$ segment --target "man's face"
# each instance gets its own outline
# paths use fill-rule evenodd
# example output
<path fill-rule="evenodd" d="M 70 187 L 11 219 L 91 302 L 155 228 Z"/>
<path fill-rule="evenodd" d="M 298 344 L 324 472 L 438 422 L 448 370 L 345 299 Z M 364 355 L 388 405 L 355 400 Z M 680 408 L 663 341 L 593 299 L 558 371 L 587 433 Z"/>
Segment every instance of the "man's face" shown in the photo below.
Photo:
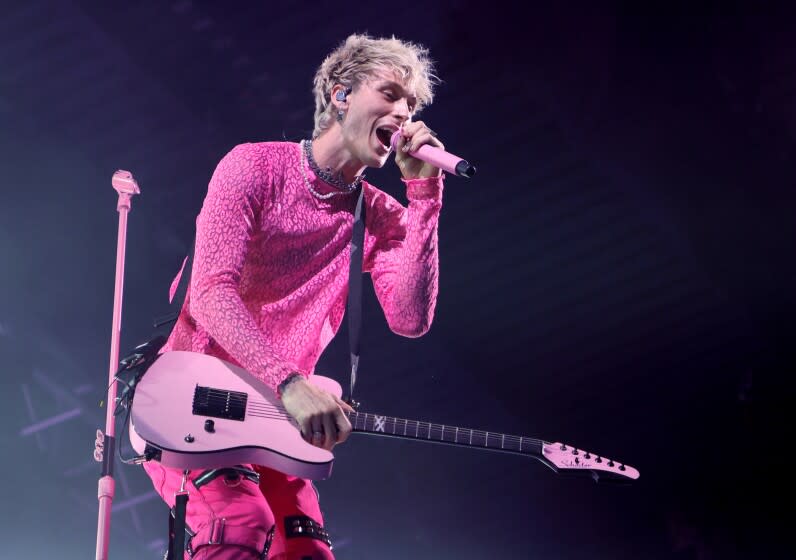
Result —
<path fill-rule="evenodd" d="M 342 126 L 342 134 L 343 140 L 352 157 L 369 167 L 383 167 L 390 152 L 390 137 L 405 122 L 410 120 L 416 104 L 416 97 L 401 80 L 397 73 L 384 70 L 374 75 L 368 80 L 362 83 L 347 97 L 348 107 Z"/>

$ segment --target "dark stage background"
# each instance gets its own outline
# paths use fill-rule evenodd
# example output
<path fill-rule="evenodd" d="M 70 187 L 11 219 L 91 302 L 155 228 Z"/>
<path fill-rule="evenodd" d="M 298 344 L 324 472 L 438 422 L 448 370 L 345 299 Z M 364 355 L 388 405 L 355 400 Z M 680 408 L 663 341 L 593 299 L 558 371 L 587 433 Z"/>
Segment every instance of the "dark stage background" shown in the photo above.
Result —
<path fill-rule="evenodd" d="M 132 170 L 142 189 L 130 215 L 122 347 L 126 350 L 148 336 L 150 320 L 166 308 L 166 289 L 193 237 L 193 222 L 216 162 L 238 142 L 305 138 L 312 128 L 311 76 L 324 55 L 354 30 L 396 36 L 428 45 L 443 80 L 434 105 L 421 115 L 451 148 L 479 165 L 473 181 L 448 178 L 440 229 L 441 287 L 435 322 L 429 335 L 413 341 L 390 334 L 367 282 L 363 366 L 358 392 L 366 411 L 568 442 L 635 465 L 643 475 L 632 487 L 608 487 L 557 476 L 539 463 L 515 456 L 357 436 L 338 449 L 334 477 L 318 486 L 339 559 L 480 558 L 706 559 L 781 557 L 786 545 L 785 518 L 773 514 L 774 504 L 788 506 L 791 386 L 794 358 L 794 151 L 796 135 L 796 21 L 786 9 L 741 8 L 716 2 L 653 7 L 621 4 L 500 5 L 494 2 L 379 3 L 333 2 L 98 2 L 33 0 L 1 3 L 0 32 L 0 357 L 2 361 L 2 558 L 89 558 L 94 554 L 99 466 L 91 459 L 95 430 L 105 424 L 99 404 L 106 384 L 117 222 L 111 176 L 117 168 Z M 111 550 L 113 559 L 159 558 L 165 542 L 166 511 L 140 469 L 118 467 Z M 346 381 L 345 331 L 323 356 L 316 371 Z M 368 178 L 403 201 L 403 189 L 392 161 Z"/>

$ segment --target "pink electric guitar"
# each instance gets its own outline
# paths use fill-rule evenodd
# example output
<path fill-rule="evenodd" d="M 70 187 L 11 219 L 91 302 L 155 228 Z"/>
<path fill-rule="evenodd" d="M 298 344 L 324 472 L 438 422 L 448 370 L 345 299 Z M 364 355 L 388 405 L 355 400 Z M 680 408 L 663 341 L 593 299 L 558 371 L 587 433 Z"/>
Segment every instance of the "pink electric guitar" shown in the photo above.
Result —
<path fill-rule="evenodd" d="M 334 458 L 331 452 L 311 445 L 302 439 L 296 424 L 270 389 L 241 368 L 216 358 L 192 352 L 173 351 L 165 353 L 156 360 L 137 385 L 131 411 L 130 440 L 136 452 L 160 461 L 163 465 L 182 469 L 213 468 L 249 463 L 265 465 L 285 473 L 310 479 L 324 479 L 330 477 Z M 572 474 L 587 474 L 599 481 L 632 481 L 640 476 L 635 468 L 562 443 L 551 443 L 536 439 L 403 419 L 368 413 L 354 412 L 347 414 L 355 432 L 435 442 L 526 455 L 539 460 L 556 472 Z M 341 396 L 341 386 L 332 379 L 314 375 L 309 378 L 316 385 L 336 395 Z"/>

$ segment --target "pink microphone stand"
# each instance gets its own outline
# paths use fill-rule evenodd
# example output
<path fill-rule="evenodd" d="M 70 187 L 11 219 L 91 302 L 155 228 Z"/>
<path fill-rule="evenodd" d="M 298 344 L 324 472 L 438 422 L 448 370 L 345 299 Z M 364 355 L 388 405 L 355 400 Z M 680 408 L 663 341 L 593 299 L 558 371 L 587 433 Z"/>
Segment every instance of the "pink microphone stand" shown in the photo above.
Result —
<path fill-rule="evenodd" d="M 127 219 L 127 215 L 130 210 L 132 196 L 141 192 L 131 172 L 120 170 L 114 173 L 112 180 L 113 187 L 118 193 L 117 210 L 119 214 L 114 302 L 112 326 L 108 393 L 106 403 L 106 423 L 105 432 L 98 430 L 94 458 L 103 463 L 101 477 L 98 483 L 98 492 L 99 508 L 96 553 L 96 560 L 107 560 L 108 556 L 111 515 L 111 508 L 115 492 L 115 483 L 113 477 L 115 438 L 114 410 L 116 403 L 116 385 L 114 379 L 119 367 L 119 354 L 125 254 Z"/>

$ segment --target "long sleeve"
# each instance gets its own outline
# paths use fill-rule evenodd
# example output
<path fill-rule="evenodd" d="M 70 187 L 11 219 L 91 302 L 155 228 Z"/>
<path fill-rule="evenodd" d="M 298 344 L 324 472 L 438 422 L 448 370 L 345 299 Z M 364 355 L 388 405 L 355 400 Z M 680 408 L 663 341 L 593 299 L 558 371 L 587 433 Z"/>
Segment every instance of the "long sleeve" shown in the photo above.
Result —
<path fill-rule="evenodd" d="M 398 334 L 409 337 L 419 337 L 429 330 L 434 314 L 438 290 L 439 267 L 438 246 L 438 222 L 442 202 L 443 176 L 433 178 L 406 180 L 409 203 L 407 209 L 383 193 L 377 193 L 369 204 L 367 218 L 368 233 L 372 236 L 370 251 L 365 255 L 364 270 L 371 274 L 375 291 L 391 330 Z"/>
<path fill-rule="evenodd" d="M 241 275 L 250 241 L 260 220 L 266 219 L 271 178 L 268 162 L 247 144 L 235 148 L 221 160 L 211 179 L 206 197 L 197 221 L 195 254 L 191 283 L 190 314 L 221 347 L 245 369 L 273 389 L 292 372 L 298 371 L 295 365 L 286 362 L 274 353 L 267 343 L 255 319 L 242 300 L 240 288 Z"/>

